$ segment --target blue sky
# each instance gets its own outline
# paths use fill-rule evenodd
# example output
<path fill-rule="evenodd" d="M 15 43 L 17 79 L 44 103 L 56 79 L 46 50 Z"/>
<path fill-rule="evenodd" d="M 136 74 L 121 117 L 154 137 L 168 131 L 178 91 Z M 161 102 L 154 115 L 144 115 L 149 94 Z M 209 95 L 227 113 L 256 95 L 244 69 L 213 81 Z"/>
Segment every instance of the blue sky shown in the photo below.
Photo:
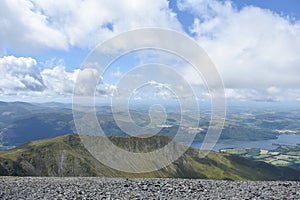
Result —
<path fill-rule="evenodd" d="M 273 1 L 267 0 L 235 0 L 233 1 L 239 9 L 245 6 L 251 5 L 256 6 L 276 12 L 280 14 L 287 15 L 294 17 L 298 19 L 300 18 L 300 5 L 298 0 L 284 0 L 286 1 L 278 0 L 271 0 Z"/>
<path fill-rule="evenodd" d="M 246 6 L 256 6 L 261 8 L 270 10 L 279 14 L 286 15 L 299 19 L 300 17 L 300 4 L 298 0 L 288 0 L 284 1 L 280 0 L 271 0 L 273 1 L 267 0 L 232 0 L 233 4 L 239 9 L 241 9 Z M 172 10 L 177 13 L 178 20 L 181 22 L 185 31 L 188 32 L 189 26 L 191 26 L 194 20 L 194 18 L 193 14 L 187 11 L 181 11 L 178 9 L 176 1 L 169 1 L 169 5 Z"/>
<path fill-rule="evenodd" d="M 160 27 L 178 31 L 188 35 L 203 48 L 214 62 L 224 80 L 226 95 L 229 99 L 241 100 L 278 101 L 300 101 L 299 77 L 300 73 L 300 60 L 297 55 L 300 48 L 300 3 L 296 0 L 234 0 L 230 1 L 206 0 L 179 0 L 175 1 L 159 0 L 154 2 L 133 0 L 120 1 L 99 1 L 91 0 L 84 2 L 78 0 L 74 1 L 46 2 L 38 0 L 31 1 L 23 0 L 19 2 L 5 0 L 0 2 L 0 23 L 3 27 L 0 31 L 0 100 L 10 99 L 23 100 L 30 99 L 43 100 L 70 99 L 77 74 L 80 73 L 80 65 L 94 48 L 102 42 L 123 32 L 139 28 L 150 27 Z M 122 77 L 133 65 L 133 61 L 129 57 L 112 66 L 106 78 L 107 82 L 102 88 L 106 89 L 109 96 L 117 79 Z M 180 71 L 193 87 L 197 88 L 200 83 L 188 70 Z"/>

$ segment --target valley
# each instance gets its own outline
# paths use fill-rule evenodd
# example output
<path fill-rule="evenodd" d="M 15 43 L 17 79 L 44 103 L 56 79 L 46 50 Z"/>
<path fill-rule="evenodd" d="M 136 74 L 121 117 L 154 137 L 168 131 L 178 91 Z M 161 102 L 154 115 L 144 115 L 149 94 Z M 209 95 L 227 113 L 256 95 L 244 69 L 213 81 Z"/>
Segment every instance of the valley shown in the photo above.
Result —
<path fill-rule="evenodd" d="M 1 149 L 8 149 L 34 140 L 59 136 L 72 133 L 76 133 L 72 112 L 70 105 L 66 104 L 45 103 L 43 104 L 32 104 L 20 102 L 2 102 L 0 105 L 0 139 Z M 276 139 L 282 134 L 300 134 L 299 125 L 300 117 L 300 110 L 290 106 L 274 107 L 261 109 L 254 106 L 249 108 L 245 106 L 231 106 L 228 110 L 227 116 L 223 130 L 219 140 L 222 141 L 262 141 Z M 205 107 L 202 111 L 198 129 L 192 130 L 191 124 L 193 124 L 195 119 L 187 114 L 183 114 L 188 120 L 183 123 L 179 120 L 181 116 L 177 109 L 171 108 L 167 111 L 167 118 L 165 123 L 155 127 L 161 129 L 158 134 L 174 138 L 180 125 L 187 133 L 191 131 L 196 133 L 194 142 L 202 142 L 209 126 L 210 118 L 209 107 Z M 96 106 L 98 120 L 101 127 L 107 136 L 126 136 L 127 134 L 119 128 L 114 119 L 114 114 L 109 106 Z M 129 111 L 133 121 L 140 126 L 144 126 L 149 124 L 148 110 L 141 108 L 132 109 Z M 118 118 L 122 119 L 122 123 L 126 125 L 132 122 L 125 117 L 122 117 L 123 113 L 118 113 Z M 141 135 L 147 133 L 137 133 Z"/>
<path fill-rule="evenodd" d="M 277 148 L 272 150 L 261 149 L 257 148 L 231 148 L 221 149 L 220 152 L 227 153 L 244 157 L 251 160 L 262 161 L 269 163 L 276 166 L 285 166 L 296 169 L 300 170 L 300 143 L 295 146 L 277 145 Z"/>
<path fill-rule="evenodd" d="M 177 133 L 179 126 L 189 134 L 189 132 L 196 133 L 192 148 L 187 152 L 188 157 L 181 158 L 173 166 L 154 173 L 135 175 L 122 173 L 106 167 L 90 155 L 80 144 L 76 134 L 76 130 L 70 105 L 53 103 L 35 104 L 20 102 L 0 102 L 0 155 L 2 175 L 69 176 L 91 176 L 134 177 L 180 177 L 220 179 L 247 180 L 280 180 L 284 178 L 275 176 L 276 167 L 287 167 L 300 170 L 299 147 L 296 143 L 300 136 L 299 132 L 300 110 L 292 106 L 277 107 L 273 106 L 264 106 L 263 109 L 255 105 L 239 106 L 229 106 L 228 112 L 223 131 L 214 149 L 209 155 L 209 160 L 202 164 L 196 157 L 192 156 L 200 148 L 209 126 L 209 116 L 208 107 L 202 110 L 198 128 L 191 127 L 195 119 L 190 115 L 184 117 L 188 120 L 181 124 L 180 115 L 173 107 L 167 109 L 167 117 L 165 123 L 156 127 L 160 129 L 159 133 L 154 137 L 154 141 L 162 137 L 165 142 L 173 138 Z M 121 146 L 124 139 L 134 137 L 129 135 L 119 128 L 114 118 L 114 114 L 109 106 L 96 106 L 98 122 L 107 136 Z M 150 121 L 147 109 L 140 107 L 129 110 L 132 120 L 140 126 L 148 125 Z M 272 173 L 265 176 L 261 173 L 255 176 L 249 175 L 257 173 L 245 167 L 246 164 L 250 166 L 262 167 L 263 173 Z M 117 116 L 126 125 L 132 122 L 120 111 Z M 214 169 L 208 171 L 207 163 L 217 163 Z M 183 167 L 182 163 L 185 159 L 190 161 L 188 168 Z M 177 142 L 185 144 L 184 138 L 179 138 Z M 296 177 L 293 176 L 285 176 L 285 180 Z M 81 149 L 73 148 L 75 142 Z M 44 167 L 37 169 L 37 164 Z M 241 166 L 241 171 L 234 169 Z M 240 157 L 247 158 L 240 161 Z M 261 161 L 270 165 L 263 165 Z M 144 146 L 151 145 L 145 142 Z M 199 173 L 200 168 L 203 172 Z M 148 133 L 139 133 L 146 135 Z M 61 158 L 64 158 L 62 163 Z"/>

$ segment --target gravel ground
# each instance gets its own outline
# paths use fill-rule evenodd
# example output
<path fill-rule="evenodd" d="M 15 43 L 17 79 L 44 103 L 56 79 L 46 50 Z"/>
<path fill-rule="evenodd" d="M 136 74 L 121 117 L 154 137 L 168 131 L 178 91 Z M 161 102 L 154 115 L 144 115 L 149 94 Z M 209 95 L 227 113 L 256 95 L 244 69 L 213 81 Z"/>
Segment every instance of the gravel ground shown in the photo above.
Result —
<path fill-rule="evenodd" d="M 86 177 L 77 178 L 37 177 L 0 177 L 0 199 L 182 199 L 259 199 L 300 199 L 300 187 L 297 182 L 287 182 L 269 181 L 265 182 L 243 181 L 221 181 L 193 179 L 134 179 Z"/>

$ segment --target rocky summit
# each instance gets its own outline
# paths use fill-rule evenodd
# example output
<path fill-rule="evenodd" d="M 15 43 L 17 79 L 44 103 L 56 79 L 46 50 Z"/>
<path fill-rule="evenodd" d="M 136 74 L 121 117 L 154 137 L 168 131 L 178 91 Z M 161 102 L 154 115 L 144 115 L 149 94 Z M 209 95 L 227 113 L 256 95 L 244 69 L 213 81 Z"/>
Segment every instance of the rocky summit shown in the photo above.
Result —
<path fill-rule="evenodd" d="M 66 177 L 62 178 L 52 177 L 2 177 L 0 180 L 0 199 L 190 199 L 279 199 L 300 199 L 300 190 L 297 182 L 265 181 L 238 181 L 191 179 L 137 179 L 115 178 L 91 177 Z"/>

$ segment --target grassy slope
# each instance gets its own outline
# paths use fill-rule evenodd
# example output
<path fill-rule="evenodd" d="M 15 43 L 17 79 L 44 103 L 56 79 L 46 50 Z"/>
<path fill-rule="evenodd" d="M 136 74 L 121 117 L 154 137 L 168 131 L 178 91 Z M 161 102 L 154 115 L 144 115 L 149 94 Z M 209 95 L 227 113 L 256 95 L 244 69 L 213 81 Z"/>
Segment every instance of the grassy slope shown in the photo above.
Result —
<path fill-rule="evenodd" d="M 281 167 L 277 167 L 261 162 L 256 162 L 244 159 L 233 155 L 210 152 L 205 158 L 199 159 L 199 150 L 189 148 L 187 152 L 179 159 L 175 162 L 167 167 L 160 170 L 149 173 L 139 174 L 130 174 L 114 170 L 102 164 L 95 159 L 91 155 L 80 142 L 80 138 L 76 135 L 67 135 L 60 137 L 34 141 L 5 152 L 0 152 L 0 175 L 33 176 L 98 176 L 121 177 L 168 177 L 191 178 L 225 179 L 240 180 L 300 180 L 300 172 L 292 169 Z M 130 151 L 141 152 L 145 147 L 150 150 L 163 146 L 169 142 L 168 138 L 161 136 L 157 136 L 147 139 L 136 138 L 130 137 L 109 137 L 113 142 L 119 146 L 127 150 L 130 145 L 131 147 Z"/>

